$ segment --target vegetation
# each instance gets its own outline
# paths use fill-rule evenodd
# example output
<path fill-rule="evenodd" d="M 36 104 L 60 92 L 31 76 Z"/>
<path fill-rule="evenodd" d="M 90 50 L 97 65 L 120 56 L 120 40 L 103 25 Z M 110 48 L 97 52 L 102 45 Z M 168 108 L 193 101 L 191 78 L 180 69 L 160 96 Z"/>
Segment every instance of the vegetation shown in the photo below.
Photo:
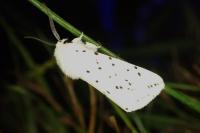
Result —
<path fill-rule="evenodd" d="M 24 29 L 18 29 L 13 23 L 17 24 L 17 21 L 12 23 L 2 15 L 0 17 L 0 26 L 3 31 L 3 36 L 7 40 L 1 41 L 2 49 L 10 49 L 1 55 L 7 55 L 2 61 L 8 64 L 2 66 L 1 86 L 0 101 L 1 108 L 0 111 L 0 133 L 7 133 L 11 132 L 22 133 L 36 133 L 40 132 L 51 133 L 57 133 L 76 132 L 80 133 L 107 132 L 113 132 L 122 133 L 130 132 L 135 133 L 166 132 L 200 132 L 200 66 L 199 43 L 200 30 L 199 25 L 199 19 L 189 5 L 182 3 L 186 25 L 185 28 L 190 37 L 186 39 L 182 38 L 177 38 L 161 42 L 157 40 L 152 45 L 134 48 L 126 48 L 121 54 L 120 58 L 125 57 L 130 58 L 130 57 L 147 60 L 153 57 L 160 57 L 163 61 L 169 63 L 155 70 L 162 75 L 166 82 L 166 86 L 163 92 L 153 102 L 143 109 L 132 113 L 126 113 L 89 85 L 82 81 L 74 81 L 64 76 L 56 65 L 53 55 L 54 48 L 44 45 L 36 45 L 36 40 L 26 39 L 23 36 L 15 33 L 24 32 L 28 34 L 33 34 L 32 32 Z M 80 35 L 81 31 L 76 28 L 53 11 L 37 0 L 28 0 L 27 3 L 33 6 L 40 11 L 48 16 L 51 16 L 54 21 L 76 37 Z M 91 42 L 96 45 L 101 46 L 100 52 L 119 58 L 119 55 L 115 54 L 93 39 L 84 32 L 84 41 Z M 156 34 L 156 27 L 161 25 L 163 16 L 169 15 L 170 11 L 169 11 L 161 17 L 153 20 L 149 29 L 149 33 Z M 42 30 L 38 28 L 35 33 L 38 33 L 39 38 L 47 39 Z M 26 24 L 26 18 L 20 18 L 21 24 Z M 29 28 L 35 23 L 31 23 Z M 11 15 L 14 19 L 16 17 Z"/>

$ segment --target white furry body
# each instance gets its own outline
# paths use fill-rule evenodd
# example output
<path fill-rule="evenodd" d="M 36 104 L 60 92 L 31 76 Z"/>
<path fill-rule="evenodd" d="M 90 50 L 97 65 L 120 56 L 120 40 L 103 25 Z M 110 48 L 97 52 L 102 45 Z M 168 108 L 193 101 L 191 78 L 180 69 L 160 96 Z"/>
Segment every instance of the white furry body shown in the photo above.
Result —
<path fill-rule="evenodd" d="M 97 52 L 97 47 L 96 47 L 90 43 L 86 42 L 86 44 L 81 41 L 81 37 L 77 37 L 71 42 L 66 42 L 66 38 L 57 42 L 55 52 L 54 54 L 57 62 L 62 71 L 66 74 L 65 75 L 73 79 L 81 79 L 85 81 L 91 85 L 99 91 L 105 95 L 124 110 L 128 112 L 134 111 L 140 109 L 145 106 L 155 98 L 161 91 L 164 87 L 164 83 L 161 77 L 154 73 L 150 71 L 113 57 Z"/>

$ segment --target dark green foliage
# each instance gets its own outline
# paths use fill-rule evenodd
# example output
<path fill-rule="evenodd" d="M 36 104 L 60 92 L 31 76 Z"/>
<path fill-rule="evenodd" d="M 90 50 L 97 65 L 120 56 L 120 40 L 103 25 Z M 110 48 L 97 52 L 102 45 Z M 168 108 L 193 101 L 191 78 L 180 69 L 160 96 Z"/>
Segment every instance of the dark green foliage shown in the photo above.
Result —
<path fill-rule="evenodd" d="M 161 57 L 164 63 L 168 61 L 168 64 L 164 64 L 165 67 L 156 70 L 163 76 L 166 82 L 166 86 L 164 91 L 153 102 L 143 109 L 132 113 L 126 113 L 90 86 L 81 81 L 73 81 L 62 74 L 56 65 L 53 55 L 53 48 L 41 45 L 34 45 L 35 40 L 25 40 L 20 33 L 24 31 L 28 35 L 33 33 L 25 29 L 19 29 L 10 22 L 7 16 L 0 16 L 0 26 L 7 40 L 2 41 L 0 45 L 4 45 L 4 48 L 9 49 L 10 57 L 5 56 L 4 61 L 9 62 L 8 65 L 2 65 L 1 91 L 0 98 L 0 133 L 39 133 L 56 133 L 77 132 L 82 133 L 91 132 L 130 132 L 134 133 L 167 132 L 200 132 L 200 77 L 200 68 L 199 41 L 200 30 L 199 25 L 199 19 L 188 5 L 181 3 L 186 25 L 186 33 L 190 34 L 193 38 L 188 39 L 180 38 L 170 39 L 162 42 L 158 41 L 148 47 L 138 48 L 130 48 L 125 50 L 122 55 L 140 60 L 142 59 L 147 60 L 152 57 Z M 47 15 L 52 17 L 53 20 L 76 37 L 80 35 L 81 32 L 54 12 L 49 9 L 47 14 L 47 7 L 37 0 L 28 0 L 26 3 L 34 6 Z M 149 33 L 156 34 L 161 26 L 162 17 L 158 17 L 153 20 L 149 29 Z M 104 53 L 112 56 L 119 57 L 109 50 L 101 46 L 100 50 Z M 83 41 L 88 41 L 100 46 L 95 40 L 84 34 Z M 36 31 L 39 37 L 47 40 L 47 38 L 39 27 Z M 26 25 L 27 18 L 21 15 L 21 25 Z M 36 27 L 36 24 L 30 22 L 29 26 Z M 192 55 L 192 61 L 188 56 L 184 59 L 185 55 Z M 168 13 L 162 15 L 167 16 L 170 11 L 164 11 Z M 18 21 L 11 15 L 11 19 Z M 170 63 L 168 60 L 172 60 Z M 167 81 L 171 81 L 169 84 Z"/>

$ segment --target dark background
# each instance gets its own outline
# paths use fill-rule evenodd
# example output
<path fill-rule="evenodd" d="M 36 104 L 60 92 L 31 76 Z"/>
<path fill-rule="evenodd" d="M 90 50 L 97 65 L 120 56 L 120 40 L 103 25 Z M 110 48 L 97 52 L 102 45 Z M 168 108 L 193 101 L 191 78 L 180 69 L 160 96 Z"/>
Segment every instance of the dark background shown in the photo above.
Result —
<path fill-rule="evenodd" d="M 195 0 L 191 1 L 187 0 L 150 0 L 146 1 L 132 0 L 64 0 L 60 1 L 52 0 L 47 1 L 42 1 L 52 10 L 68 22 L 84 33 L 100 43 L 114 53 L 124 59 L 132 63 L 146 68 L 156 72 L 164 78 L 166 84 L 171 83 L 175 84 L 180 83 L 193 85 L 196 87 L 200 87 L 200 58 L 199 54 L 200 50 L 199 44 L 200 40 L 199 1 Z M 64 112 L 71 116 L 72 114 L 72 121 L 78 121 L 74 115 L 73 110 L 68 109 L 71 103 L 66 101 L 64 93 L 68 93 L 59 82 L 54 81 L 56 76 L 60 81 L 62 78 L 61 73 L 54 64 L 50 69 L 41 72 L 50 87 L 49 89 L 51 97 L 57 101 L 64 110 L 56 110 L 42 94 L 33 89 L 27 89 L 26 83 L 30 82 L 37 85 L 42 88 L 38 82 L 38 78 L 29 78 L 26 73 L 33 73 L 40 68 L 40 65 L 44 64 L 53 58 L 53 48 L 31 39 L 25 39 L 24 36 L 33 36 L 52 43 L 56 43 L 56 40 L 52 34 L 49 24 L 48 17 L 31 4 L 28 0 L 0 0 L 0 58 L 1 74 L 0 78 L 1 88 L 0 100 L 1 104 L 1 115 L 0 119 L 1 123 L 0 132 L 4 133 L 11 132 L 53 132 L 55 131 L 62 132 L 59 127 L 54 126 L 52 130 L 44 126 L 46 121 L 33 121 L 35 126 L 31 128 L 27 128 L 26 120 L 29 118 L 30 114 L 28 114 L 31 110 L 35 119 L 40 118 L 40 115 L 46 114 L 44 110 L 39 113 L 38 108 L 38 102 L 54 113 L 45 116 L 48 117 L 54 114 L 56 121 Z M 168 118 L 168 115 L 177 118 L 183 123 L 190 124 L 184 116 L 196 118 L 190 120 L 198 126 L 199 120 L 199 114 L 176 101 L 172 103 L 172 99 L 163 94 L 161 103 L 166 105 L 156 104 L 153 114 L 159 113 Z M 126 132 L 130 132 L 130 127 L 126 124 L 123 121 L 111 107 L 105 97 L 102 103 L 107 103 L 98 111 L 105 110 L 102 114 L 97 113 L 97 120 L 99 120 L 99 125 L 104 125 L 101 132 L 117 131 L 110 122 L 101 117 L 115 116 L 118 122 L 120 131 Z M 184 126 L 184 124 L 180 125 L 180 129 L 175 127 L 177 123 L 166 124 L 167 127 L 158 126 L 160 128 L 144 122 L 145 127 L 148 132 L 186 132 L 184 131 L 196 132 L 200 131 L 197 127 Z M 82 87 L 81 90 L 76 90 L 77 96 L 80 101 L 81 106 L 88 108 L 83 108 L 85 114 L 85 121 L 89 120 L 89 91 L 86 84 L 80 81 L 75 81 L 75 88 Z M 72 131 L 80 132 L 88 129 L 78 124 L 74 127 L 67 123 L 60 122 L 51 124 L 65 125 L 63 132 Z M 57 30 L 61 37 L 72 39 L 76 37 L 57 24 L 56 25 Z M 25 61 L 26 55 L 23 57 L 24 52 L 30 54 L 35 63 L 38 68 L 32 67 Z M 24 90 L 31 96 L 29 105 L 31 107 L 27 109 L 24 98 L 21 94 Z M 188 91 L 184 93 L 199 99 L 199 91 L 195 92 Z M 132 123 L 139 132 L 143 132 L 133 119 L 131 119 Z M 170 104 L 172 104 L 171 109 L 159 108 Z M 183 117 L 178 112 L 179 109 L 172 107 L 177 107 L 183 110 Z M 13 90 L 13 86 L 23 87 L 19 90 Z M 97 99 L 102 99 L 102 95 L 97 92 Z M 20 50 L 19 42 L 26 50 Z M 101 128 L 97 126 L 95 131 L 99 131 Z M 60 89 L 55 89 L 59 86 Z"/>

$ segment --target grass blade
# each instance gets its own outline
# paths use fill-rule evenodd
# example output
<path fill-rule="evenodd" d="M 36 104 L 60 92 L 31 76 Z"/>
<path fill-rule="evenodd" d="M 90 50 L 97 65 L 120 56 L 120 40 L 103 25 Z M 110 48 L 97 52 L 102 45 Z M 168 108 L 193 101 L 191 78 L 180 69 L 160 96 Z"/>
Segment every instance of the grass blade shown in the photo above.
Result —
<path fill-rule="evenodd" d="M 37 0 L 27 0 L 31 3 L 41 11 L 52 18 L 52 19 L 64 28 L 69 31 L 74 35 L 76 36 L 80 36 L 82 32 L 66 21 L 54 12 L 51 10 L 45 5 Z M 100 47 L 100 50 L 104 53 L 114 57 L 118 57 L 118 56 L 114 54 L 114 53 L 107 49 L 102 46 L 94 40 L 88 36 L 84 34 L 83 36 L 83 40 L 90 42 Z M 47 11 L 48 9 L 48 13 Z"/>
<path fill-rule="evenodd" d="M 168 86 L 166 86 L 165 91 L 165 92 L 173 97 L 184 104 L 187 105 L 187 106 L 195 111 L 198 111 L 196 112 L 200 113 L 200 101 L 197 100 L 191 97 L 184 94 L 184 93 L 177 91 L 173 89 Z"/>
<path fill-rule="evenodd" d="M 120 118 L 121 116 L 121 118 L 127 126 L 131 131 L 133 133 L 138 133 L 138 132 L 134 126 L 132 124 L 128 116 L 116 105 L 110 101 L 115 110 L 119 116 Z"/>

